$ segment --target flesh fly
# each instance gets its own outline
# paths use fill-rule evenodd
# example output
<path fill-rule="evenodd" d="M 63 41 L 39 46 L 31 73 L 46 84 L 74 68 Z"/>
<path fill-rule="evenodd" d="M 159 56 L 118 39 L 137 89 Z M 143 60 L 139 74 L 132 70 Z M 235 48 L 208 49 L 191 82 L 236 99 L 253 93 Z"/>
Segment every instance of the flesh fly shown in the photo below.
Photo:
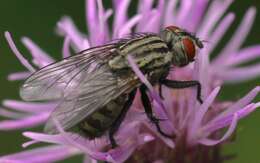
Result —
<path fill-rule="evenodd" d="M 53 118 L 57 120 L 65 130 L 70 130 L 75 127 L 79 129 L 86 137 L 90 139 L 102 136 L 108 131 L 109 138 L 111 142 L 112 147 L 116 147 L 116 142 L 113 136 L 118 129 L 133 101 L 137 88 L 141 93 L 141 99 L 147 116 L 155 125 L 159 133 L 167 137 L 172 137 L 162 131 L 159 125 L 160 120 L 156 118 L 153 114 L 146 87 L 138 78 L 129 65 L 127 58 L 130 55 L 141 71 L 153 85 L 158 84 L 177 89 L 197 86 L 197 100 L 202 104 L 201 95 L 201 84 L 197 81 L 178 81 L 165 79 L 167 76 L 172 66 L 181 67 L 185 66 L 194 60 L 196 52 L 196 48 L 203 48 L 202 42 L 192 34 L 176 26 L 168 26 L 160 34 L 148 33 L 140 33 L 134 34 L 130 37 L 120 39 L 102 46 L 94 47 L 83 51 L 77 54 L 47 66 L 32 74 L 25 82 L 21 88 L 20 93 L 21 97 L 27 101 L 58 100 L 59 104 L 51 114 L 45 126 L 44 131 L 51 134 L 58 134 Z"/>

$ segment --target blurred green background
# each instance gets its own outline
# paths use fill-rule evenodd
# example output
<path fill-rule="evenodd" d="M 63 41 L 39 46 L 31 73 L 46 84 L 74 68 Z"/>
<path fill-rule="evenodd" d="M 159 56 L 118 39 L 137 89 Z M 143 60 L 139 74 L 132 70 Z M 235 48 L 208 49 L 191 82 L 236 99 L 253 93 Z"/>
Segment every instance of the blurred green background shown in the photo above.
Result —
<path fill-rule="evenodd" d="M 62 16 L 67 15 L 71 16 L 77 25 L 82 31 L 86 31 L 85 20 L 85 4 L 84 0 L 72 1 L 57 0 L 51 1 L 43 1 L 28 0 L 24 1 L 18 0 L 0 0 L 0 68 L 0 100 L 7 99 L 19 99 L 18 90 L 21 83 L 17 82 L 7 82 L 6 77 L 9 73 L 24 70 L 24 69 L 10 50 L 4 38 L 4 31 L 8 30 L 8 31 L 12 32 L 14 39 L 18 47 L 26 57 L 30 57 L 29 52 L 21 45 L 20 38 L 23 36 L 28 36 L 39 45 L 43 49 L 54 56 L 54 58 L 59 59 L 60 57 L 63 40 L 59 37 L 55 35 L 54 30 L 56 23 Z M 225 153 L 236 153 L 237 155 L 236 159 L 228 162 L 237 163 L 260 163 L 260 111 L 257 111 L 240 122 L 238 127 L 236 141 L 232 144 L 225 146 Z M 4 132 L 0 131 L 0 156 L 6 154 L 16 152 L 22 149 L 21 145 L 26 139 L 21 136 L 21 131 L 11 132 Z M 220 96 L 221 99 L 236 99 L 244 95 L 256 85 L 260 85 L 260 78 L 254 80 L 242 83 L 243 84 L 229 85 L 224 87 Z M 260 0 L 254 0 L 240 1 L 236 0 L 229 10 L 236 12 L 236 21 L 229 31 L 230 35 L 241 19 L 247 8 L 253 5 L 257 7 L 260 11 Z M 244 45 L 252 45 L 258 43 L 260 44 L 260 14 L 257 14 L 257 17 L 251 32 Z M 63 162 L 79 161 L 81 158 L 73 158 Z M 260 101 L 260 96 L 258 96 L 256 100 Z M 227 40 L 225 38 L 222 44 L 224 44 Z M 234 93 L 234 88 L 239 91 Z M 110 6 L 110 4 L 106 4 L 106 6 Z M 108 3 L 110 1 L 104 1 Z"/>

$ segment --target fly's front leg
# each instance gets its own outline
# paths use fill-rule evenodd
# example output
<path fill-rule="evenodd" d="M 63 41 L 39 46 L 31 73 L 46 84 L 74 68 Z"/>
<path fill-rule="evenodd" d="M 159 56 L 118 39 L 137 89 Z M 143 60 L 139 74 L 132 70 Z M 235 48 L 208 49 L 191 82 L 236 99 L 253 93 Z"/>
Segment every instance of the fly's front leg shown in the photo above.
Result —
<path fill-rule="evenodd" d="M 114 134 L 116 133 L 124 119 L 130 107 L 131 106 L 135 96 L 136 92 L 136 90 L 132 91 L 129 95 L 129 98 L 128 99 L 124 105 L 124 106 L 120 114 L 112 125 L 110 129 L 109 130 L 109 138 L 112 148 L 115 148 L 117 146 L 116 142 L 114 138 Z"/>
<path fill-rule="evenodd" d="M 162 94 L 162 84 L 159 83 L 159 94 L 160 98 L 164 100 L 164 98 Z"/>
<path fill-rule="evenodd" d="M 201 84 L 197 81 L 179 81 L 173 80 L 163 79 L 159 81 L 161 82 L 160 83 L 170 88 L 179 89 L 187 88 L 196 86 L 197 88 L 197 99 L 202 105 L 203 101 L 201 97 Z"/>
<path fill-rule="evenodd" d="M 145 111 L 145 112 L 147 116 L 151 121 L 151 122 L 155 124 L 156 127 L 158 132 L 162 135 L 169 138 L 173 138 L 173 136 L 167 134 L 162 131 L 159 125 L 160 119 L 156 118 L 153 114 L 151 103 L 147 94 L 146 93 L 146 87 L 147 86 L 143 85 L 140 87 L 141 97 L 142 103 L 144 107 Z"/>

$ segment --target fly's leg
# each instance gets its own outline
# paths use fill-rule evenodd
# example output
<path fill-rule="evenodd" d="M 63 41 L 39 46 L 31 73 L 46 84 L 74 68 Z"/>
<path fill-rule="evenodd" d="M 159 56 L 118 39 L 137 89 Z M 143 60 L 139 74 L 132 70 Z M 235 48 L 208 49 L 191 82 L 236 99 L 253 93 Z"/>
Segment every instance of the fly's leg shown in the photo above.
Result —
<path fill-rule="evenodd" d="M 162 84 L 159 83 L 159 95 L 161 99 L 165 99 L 164 98 L 162 94 Z"/>
<path fill-rule="evenodd" d="M 144 107 L 145 111 L 145 112 L 147 116 L 151 121 L 151 122 L 155 124 L 156 127 L 158 132 L 162 135 L 169 138 L 173 138 L 173 136 L 167 134 L 162 131 L 159 125 L 160 119 L 156 118 L 153 114 L 152 107 L 151 108 L 151 103 L 147 94 L 146 93 L 146 89 L 147 89 L 145 85 L 143 85 L 140 87 L 141 97 L 142 103 Z"/>
<path fill-rule="evenodd" d="M 185 88 L 193 87 L 196 86 L 197 88 L 197 99 L 202 105 L 203 101 L 201 97 L 201 84 L 197 81 L 178 81 L 165 79 L 161 79 L 163 80 L 160 80 L 160 83 L 170 88 L 180 89 Z"/>
<path fill-rule="evenodd" d="M 135 96 L 136 92 L 136 90 L 132 91 L 129 95 L 129 98 L 128 99 L 124 105 L 124 106 L 120 114 L 112 125 L 110 129 L 109 130 L 109 138 L 112 148 L 114 148 L 118 145 L 117 144 L 114 138 L 114 134 L 116 133 L 120 126 L 120 125 L 124 119 L 130 107 L 131 106 Z"/>

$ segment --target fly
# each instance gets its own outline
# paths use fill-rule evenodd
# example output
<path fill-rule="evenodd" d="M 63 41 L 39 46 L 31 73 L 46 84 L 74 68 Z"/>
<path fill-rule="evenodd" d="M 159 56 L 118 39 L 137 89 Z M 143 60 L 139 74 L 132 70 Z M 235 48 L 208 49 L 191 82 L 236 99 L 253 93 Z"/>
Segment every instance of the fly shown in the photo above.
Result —
<path fill-rule="evenodd" d="M 201 93 L 201 84 L 197 81 L 178 81 L 165 79 L 167 76 L 172 66 L 181 67 L 185 66 L 194 60 L 196 52 L 196 47 L 203 48 L 202 42 L 196 37 L 190 33 L 176 26 L 168 26 L 160 34 L 146 33 L 135 34 L 129 38 L 125 38 L 105 45 L 91 48 L 47 66 L 32 74 L 25 82 L 20 90 L 20 94 L 23 99 L 27 101 L 58 100 L 59 104 L 51 114 L 45 126 L 44 131 L 50 134 L 57 134 L 58 132 L 52 119 L 56 119 L 66 131 L 71 130 L 76 127 L 89 139 L 97 138 L 103 135 L 108 131 L 110 141 L 113 148 L 117 146 L 114 136 L 124 118 L 132 103 L 137 89 L 141 91 L 141 100 L 148 118 L 155 124 L 159 133 L 167 137 L 172 137 L 162 131 L 159 125 L 159 120 L 154 115 L 152 109 L 151 104 L 147 95 L 147 88 L 138 78 L 129 65 L 127 58 L 130 55 L 143 73 L 147 76 L 147 78 L 153 85 L 158 84 L 177 89 L 197 86 L 197 100 L 202 104 Z"/>

